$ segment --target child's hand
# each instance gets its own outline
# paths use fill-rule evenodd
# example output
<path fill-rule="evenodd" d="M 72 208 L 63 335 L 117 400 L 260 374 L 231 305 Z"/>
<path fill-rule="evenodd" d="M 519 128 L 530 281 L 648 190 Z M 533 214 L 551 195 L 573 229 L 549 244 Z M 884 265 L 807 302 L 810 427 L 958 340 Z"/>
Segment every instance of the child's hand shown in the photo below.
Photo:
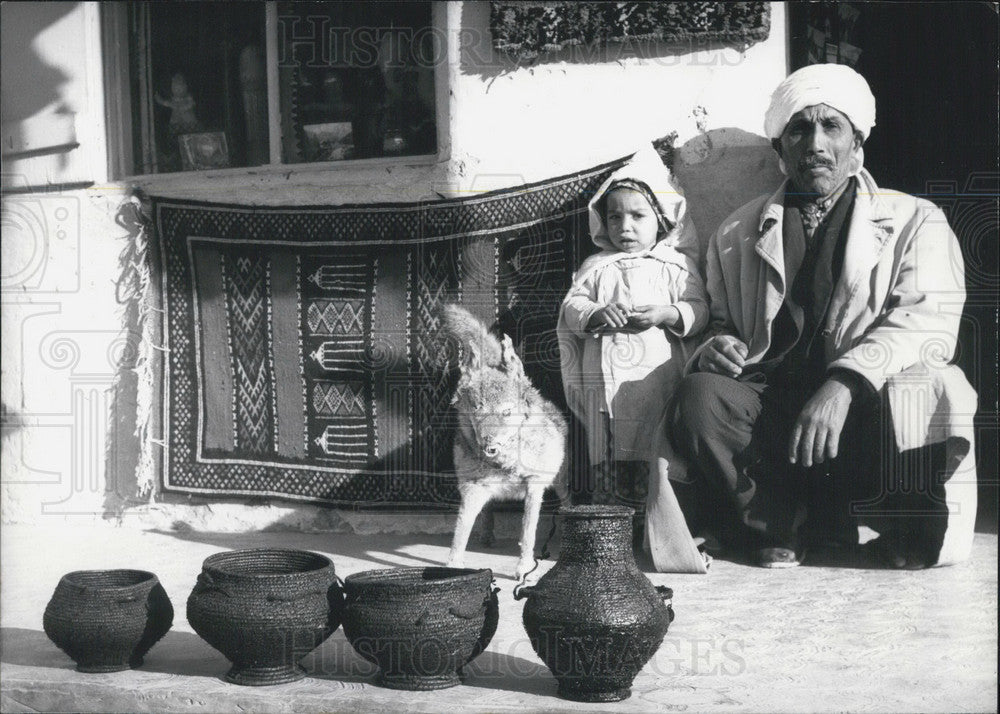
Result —
<path fill-rule="evenodd" d="M 596 311 L 591 317 L 587 325 L 587 329 L 592 330 L 620 330 L 628 325 L 628 318 L 629 312 L 625 305 L 618 303 L 613 303 L 605 306 Z"/>
<path fill-rule="evenodd" d="M 629 317 L 628 322 L 629 327 L 641 331 L 654 327 L 674 327 L 681 319 L 679 310 L 674 305 L 645 305 L 634 308 Z"/>

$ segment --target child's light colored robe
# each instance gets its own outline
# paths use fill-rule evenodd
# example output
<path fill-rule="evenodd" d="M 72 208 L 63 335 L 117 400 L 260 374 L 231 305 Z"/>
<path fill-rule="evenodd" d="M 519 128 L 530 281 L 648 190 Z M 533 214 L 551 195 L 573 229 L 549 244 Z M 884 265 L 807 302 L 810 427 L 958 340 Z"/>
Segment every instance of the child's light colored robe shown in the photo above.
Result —
<path fill-rule="evenodd" d="M 701 281 L 692 261 L 662 240 L 649 251 L 637 254 L 606 250 L 584 261 L 562 306 L 560 318 L 560 341 L 566 347 L 562 366 L 564 387 L 570 408 L 587 429 L 590 459 L 594 465 L 610 460 L 648 460 L 654 443 L 654 426 L 658 424 L 682 374 L 687 355 L 682 337 L 699 332 L 707 322 L 707 306 Z M 585 327 L 595 312 L 610 303 L 620 303 L 630 309 L 648 305 L 676 305 L 683 321 L 676 331 L 655 327 L 639 332 L 589 332 Z"/>
<path fill-rule="evenodd" d="M 568 406 L 587 431 L 592 465 L 608 460 L 609 429 L 613 429 L 614 459 L 646 461 L 649 465 L 645 539 L 657 571 L 706 573 L 708 559 L 697 550 L 669 480 L 687 481 L 685 464 L 674 454 L 670 444 L 666 410 L 687 359 L 684 338 L 702 331 L 708 319 L 707 297 L 696 263 L 698 244 L 694 229 L 686 215 L 686 203 L 671 175 L 651 146 L 646 146 L 603 183 L 588 206 L 592 240 L 602 251 L 584 260 L 561 307 L 557 329 L 563 384 Z M 628 178 L 646 183 L 657 200 L 659 212 L 673 228 L 649 250 L 634 255 L 621 252 L 612 245 L 597 205 L 613 182 Z M 595 311 L 610 302 L 620 302 L 629 307 L 674 304 L 682 316 L 677 331 L 656 327 L 637 334 L 587 332 L 586 326 Z"/>

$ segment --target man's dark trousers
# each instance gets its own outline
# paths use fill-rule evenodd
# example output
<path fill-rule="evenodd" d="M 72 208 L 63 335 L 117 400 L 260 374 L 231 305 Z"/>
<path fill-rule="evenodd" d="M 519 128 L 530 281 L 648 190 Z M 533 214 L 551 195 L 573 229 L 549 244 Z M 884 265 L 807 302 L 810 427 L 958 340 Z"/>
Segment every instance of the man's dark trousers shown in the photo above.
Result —
<path fill-rule="evenodd" d="M 753 549 L 775 546 L 801 549 L 804 537 L 851 543 L 857 541 L 857 517 L 866 516 L 891 528 L 921 533 L 923 538 L 943 538 L 946 509 L 941 485 L 932 477 L 943 468 L 943 444 L 901 454 L 896 450 L 891 419 L 883 394 L 870 390 L 856 390 L 842 433 L 837 458 L 808 468 L 788 462 L 791 429 L 805 403 L 819 385 L 813 384 L 769 384 L 757 374 L 740 380 L 711 373 L 694 373 L 683 379 L 676 394 L 671 433 L 678 452 L 690 461 L 695 478 L 692 490 L 679 494 L 692 528 L 707 527 L 717 530 L 730 545 Z M 927 524 L 928 516 L 940 524 L 940 530 Z"/>

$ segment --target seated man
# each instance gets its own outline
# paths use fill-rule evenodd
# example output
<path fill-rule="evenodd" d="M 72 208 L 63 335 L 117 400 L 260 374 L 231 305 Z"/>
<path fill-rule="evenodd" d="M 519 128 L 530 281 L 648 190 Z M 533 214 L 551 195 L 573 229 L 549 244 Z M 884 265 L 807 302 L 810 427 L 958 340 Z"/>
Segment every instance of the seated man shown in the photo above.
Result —
<path fill-rule="evenodd" d="M 705 269 L 711 305 L 711 330 L 690 361 L 677 395 L 671 426 L 675 446 L 695 466 L 693 527 L 716 528 L 731 544 L 746 548 L 758 565 L 775 568 L 799 565 L 807 540 L 857 544 L 859 516 L 869 518 L 880 536 L 869 548 L 889 567 L 918 568 L 966 559 L 971 545 L 976 505 L 972 419 L 977 397 L 958 367 L 948 364 L 954 353 L 965 291 L 961 252 L 942 212 L 928 201 L 879 188 L 864 167 L 862 146 L 875 122 L 875 101 L 864 78 L 844 65 L 813 65 L 794 72 L 775 89 L 764 127 L 789 179 L 772 195 L 755 199 L 725 220 L 708 246 Z"/>

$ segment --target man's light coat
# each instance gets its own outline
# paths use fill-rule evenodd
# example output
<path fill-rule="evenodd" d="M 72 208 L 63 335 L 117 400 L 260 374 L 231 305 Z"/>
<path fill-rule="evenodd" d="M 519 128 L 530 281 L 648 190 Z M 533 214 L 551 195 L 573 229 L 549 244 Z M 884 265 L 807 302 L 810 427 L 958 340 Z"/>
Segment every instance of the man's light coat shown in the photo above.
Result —
<path fill-rule="evenodd" d="M 964 268 L 960 247 L 942 211 L 927 200 L 879 188 L 868 172 L 861 170 L 850 224 L 842 273 L 834 289 L 823 331 L 825 354 L 830 368 L 843 367 L 862 375 L 877 390 L 886 387 L 898 447 L 903 450 L 947 440 L 948 469 L 943 477 L 950 516 L 938 565 L 964 560 L 970 554 L 976 511 L 976 479 L 973 418 L 977 402 L 976 394 L 958 366 L 948 364 L 955 353 L 959 323 L 965 298 Z M 748 344 L 747 364 L 760 361 L 770 346 L 773 324 L 794 276 L 785 276 L 783 240 L 784 184 L 772 195 L 753 200 L 728 217 L 710 242 L 706 257 L 706 286 L 711 299 L 711 335 L 732 334 Z M 697 364 L 700 347 L 688 363 L 688 369 Z"/>

